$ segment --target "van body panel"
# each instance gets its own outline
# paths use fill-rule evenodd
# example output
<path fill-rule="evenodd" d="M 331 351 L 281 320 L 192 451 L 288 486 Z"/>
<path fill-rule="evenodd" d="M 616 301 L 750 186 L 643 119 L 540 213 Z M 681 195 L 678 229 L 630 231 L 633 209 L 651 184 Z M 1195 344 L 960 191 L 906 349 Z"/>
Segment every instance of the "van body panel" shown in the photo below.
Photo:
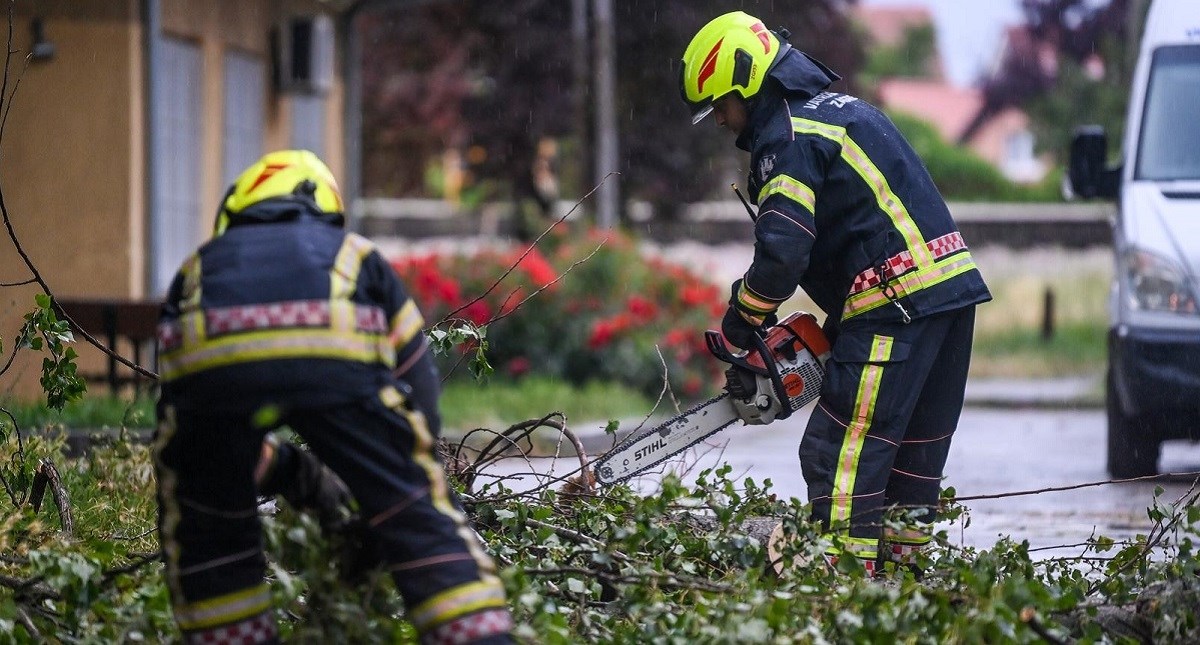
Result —
<path fill-rule="evenodd" d="M 1166 439 L 1200 439 L 1200 313 L 1200 209 L 1200 0 L 1154 0 L 1149 12 L 1130 92 L 1120 174 L 1119 206 L 1113 232 L 1115 272 L 1110 299 L 1109 374 L 1118 414 L 1115 422 L 1110 414 L 1110 470 L 1113 465 L 1113 432 L 1127 433 L 1123 439 L 1141 441 L 1154 446 Z M 1169 275 L 1179 288 L 1165 293 L 1182 294 L 1178 301 L 1186 303 L 1190 292 L 1193 301 L 1173 311 L 1163 306 L 1140 305 L 1134 290 L 1135 278 L 1145 286 L 1161 275 Z M 1135 274 L 1133 266 L 1147 267 L 1141 259 L 1149 258 L 1158 272 L 1141 269 Z M 1121 418 L 1153 420 L 1149 425 L 1126 422 Z"/>
<path fill-rule="evenodd" d="M 1122 212 L 1137 215 L 1123 218 L 1125 242 L 1156 253 L 1179 264 L 1189 273 L 1193 280 L 1200 274 L 1200 199 L 1200 193 L 1174 192 L 1175 197 L 1169 197 L 1159 185 L 1149 182 L 1138 182 L 1127 185 L 1122 196 Z"/>

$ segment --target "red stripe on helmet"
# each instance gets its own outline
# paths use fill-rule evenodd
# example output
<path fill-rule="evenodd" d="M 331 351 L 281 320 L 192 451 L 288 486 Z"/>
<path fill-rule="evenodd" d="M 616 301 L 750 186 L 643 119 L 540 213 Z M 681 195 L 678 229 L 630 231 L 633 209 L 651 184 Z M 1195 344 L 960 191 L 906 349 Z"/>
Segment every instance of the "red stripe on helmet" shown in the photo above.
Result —
<path fill-rule="evenodd" d="M 699 93 L 703 93 L 703 86 L 706 80 L 713 76 L 716 70 L 717 55 L 723 42 L 723 38 L 716 43 L 712 49 L 706 56 L 702 64 L 697 81 L 698 85 L 697 89 Z"/>
<path fill-rule="evenodd" d="M 261 184 L 279 171 L 290 166 L 290 163 L 278 163 L 276 164 L 268 164 L 263 170 L 250 187 L 247 188 L 246 193 L 251 193 Z"/>
<path fill-rule="evenodd" d="M 758 22 L 751 26 L 751 30 L 756 34 L 764 46 L 764 54 L 769 53 L 771 44 L 769 35 L 766 28 L 762 22 Z"/>

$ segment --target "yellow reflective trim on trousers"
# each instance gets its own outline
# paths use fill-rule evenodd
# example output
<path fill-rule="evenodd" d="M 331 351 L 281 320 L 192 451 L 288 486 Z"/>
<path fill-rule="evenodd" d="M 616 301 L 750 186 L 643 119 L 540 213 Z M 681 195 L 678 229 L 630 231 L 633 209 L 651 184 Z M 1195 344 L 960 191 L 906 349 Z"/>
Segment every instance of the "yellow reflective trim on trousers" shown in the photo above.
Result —
<path fill-rule="evenodd" d="M 792 117 L 793 131 L 799 134 L 810 134 L 820 136 L 835 142 L 840 146 L 841 156 L 864 180 L 872 190 L 879 206 L 890 218 L 894 227 L 903 235 L 907 247 L 919 267 L 932 263 L 932 257 L 919 230 L 900 200 L 891 189 L 884 176 L 857 143 L 847 135 L 845 128 L 797 117 Z"/>
<path fill-rule="evenodd" d="M 842 549 L 832 548 L 827 550 L 825 553 L 832 556 L 839 556 L 843 550 L 849 553 L 859 559 L 874 559 L 878 557 L 878 546 L 879 540 L 874 538 L 859 538 L 845 536 L 841 537 Z"/>
<path fill-rule="evenodd" d="M 869 359 L 871 363 L 866 364 L 861 375 L 849 426 L 846 431 L 836 465 L 832 492 L 831 525 L 847 522 L 851 516 L 856 475 L 863 445 L 872 423 L 877 399 L 885 368 L 873 362 L 889 360 L 894 340 L 888 336 L 874 335 Z"/>
<path fill-rule="evenodd" d="M 335 259 L 330 275 L 331 282 L 330 289 L 330 296 L 332 300 L 342 299 L 349 300 L 355 289 L 363 260 L 368 255 L 376 248 L 369 240 L 355 233 L 348 233 Z"/>
<path fill-rule="evenodd" d="M 174 613 L 180 628 L 184 630 L 202 629 L 238 621 L 261 613 L 270 608 L 271 599 L 269 587 L 264 583 L 257 586 L 209 599 L 176 607 Z"/>
<path fill-rule="evenodd" d="M 395 366 L 395 354 L 386 335 L 334 331 L 327 329 L 289 329 L 237 334 L 211 340 L 197 347 L 185 346 L 179 350 L 163 353 L 160 357 L 161 379 L 170 380 L 205 370 L 241 363 L 265 360 L 297 358 L 324 358 L 383 364 L 390 368 Z"/>
<path fill-rule="evenodd" d="M 760 191 L 756 203 L 760 205 L 773 195 L 780 194 L 803 206 L 811 213 L 815 214 L 815 195 L 811 188 L 800 181 L 787 175 L 780 174 L 765 184 Z"/>
<path fill-rule="evenodd" d="M 402 406 L 388 403 L 398 401 L 403 404 L 404 397 L 393 386 L 388 386 L 379 391 L 380 400 L 407 420 L 413 433 L 412 459 L 424 470 L 429 484 L 431 502 L 435 510 L 448 517 L 456 526 L 456 533 L 463 541 L 469 553 L 476 562 L 483 582 L 500 585 L 499 578 L 494 575 L 495 564 L 483 549 L 473 529 L 468 526 L 465 515 L 455 506 L 450 497 L 447 477 L 441 464 L 433 452 L 434 438 L 430 432 L 424 415 L 418 411 L 409 410 Z"/>
<path fill-rule="evenodd" d="M 173 603 L 181 601 L 184 597 L 180 577 L 179 553 L 180 549 L 176 534 L 181 518 L 181 513 L 177 498 L 177 489 L 178 479 L 175 471 L 166 467 L 162 460 L 162 453 L 175 435 L 177 427 L 175 406 L 167 405 L 164 410 L 163 417 L 157 424 L 157 432 L 152 445 L 152 453 L 155 464 L 162 509 L 160 536 L 161 547 L 164 553 L 165 579 Z"/>
<path fill-rule="evenodd" d="M 428 599 L 409 613 L 408 618 L 419 631 L 427 631 L 430 627 L 447 622 L 462 615 L 488 608 L 505 606 L 505 595 L 502 587 L 498 582 L 478 581 L 450 588 Z"/>
<path fill-rule="evenodd" d="M 889 527 L 884 527 L 884 539 L 891 543 L 907 545 L 920 546 L 930 543 L 932 539 L 932 527 L 923 528 L 907 528 L 898 531 Z"/>
<path fill-rule="evenodd" d="M 400 348 L 407 344 L 422 328 L 424 324 L 423 317 L 414 301 L 409 299 L 393 317 L 390 326 L 390 341 L 393 347 Z"/>
<path fill-rule="evenodd" d="M 891 280 L 889 284 L 894 289 L 896 298 L 907 296 L 977 268 L 969 252 L 951 256 L 935 262 L 932 266 L 907 273 Z M 889 300 L 882 292 L 880 285 L 859 293 L 847 299 L 843 310 L 842 321 L 887 304 Z"/>

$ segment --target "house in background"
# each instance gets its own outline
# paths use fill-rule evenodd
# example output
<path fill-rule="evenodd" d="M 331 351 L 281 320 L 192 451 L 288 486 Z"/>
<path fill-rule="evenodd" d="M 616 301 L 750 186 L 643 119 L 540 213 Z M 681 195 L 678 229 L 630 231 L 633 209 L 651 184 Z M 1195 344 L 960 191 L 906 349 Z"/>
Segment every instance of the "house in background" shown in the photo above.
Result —
<path fill-rule="evenodd" d="M 237 173 L 272 148 L 307 148 L 322 156 L 340 178 L 347 169 L 343 61 L 346 55 L 346 12 L 356 3 L 321 0 L 17 0 L 12 27 L 7 90 L 3 112 L 6 116 L 0 148 L 0 186 L 4 205 L 23 250 L 57 296 L 157 301 L 184 257 L 210 234 L 219 198 Z M 0 246 L 0 341 L 6 357 L 40 286 L 22 283 L 32 275 L 6 235 Z M 0 396 L 37 391 L 40 356 L 25 351 L 0 381 Z M 102 361 L 98 351 L 78 342 L 82 365 Z"/>
<path fill-rule="evenodd" d="M 1028 114 L 1016 108 L 1006 108 L 995 114 L 984 115 L 984 97 L 979 89 L 958 87 L 942 82 L 895 78 L 882 80 L 877 90 L 881 105 L 887 109 L 910 114 L 932 124 L 945 141 L 967 148 L 994 166 L 1009 180 L 1018 183 L 1037 183 L 1047 175 L 1048 163 L 1035 154 L 1035 138 L 1031 130 Z"/>
<path fill-rule="evenodd" d="M 942 67 L 941 58 L 935 47 L 928 73 L 918 76 L 881 78 L 875 88 L 880 106 L 888 110 L 906 113 L 932 124 L 947 142 L 967 148 L 999 170 L 1008 180 L 1019 183 L 1038 183 L 1047 175 L 1049 163 L 1035 154 L 1036 141 L 1027 114 L 1016 108 L 1006 108 L 993 114 L 984 112 L 985 104 L 982 90 L 972 87 L 958 87 L 947 80 Z M 854 9 L 856 19 L 868 35 L 873 47 L 898 47 L 912 30 L 932 25 L 932 16 L 927 8 L 915 5 L 911 7 L 885 7 L 859 6 Z M 1012 34 L 1010 29 L 1005 49 L 1011 41 Z"/>

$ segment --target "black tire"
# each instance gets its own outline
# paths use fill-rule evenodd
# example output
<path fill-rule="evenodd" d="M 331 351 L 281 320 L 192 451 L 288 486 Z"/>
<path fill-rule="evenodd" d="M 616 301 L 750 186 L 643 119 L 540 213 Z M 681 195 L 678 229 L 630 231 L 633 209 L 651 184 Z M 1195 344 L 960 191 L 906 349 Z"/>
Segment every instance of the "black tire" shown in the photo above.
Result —
<path fill-rule="evenodd" d="M 1106 380 L 1107 442 L 1107 459 L 1108 471 L 1113 478 L 1120 479 L 1157 475 L 1157 465 L 1161 447 L 1161 439 L 1147 420 L 1125 414 L 1121 407 L 1116 391 L 1112 372 L 1110 368 Z"/>

